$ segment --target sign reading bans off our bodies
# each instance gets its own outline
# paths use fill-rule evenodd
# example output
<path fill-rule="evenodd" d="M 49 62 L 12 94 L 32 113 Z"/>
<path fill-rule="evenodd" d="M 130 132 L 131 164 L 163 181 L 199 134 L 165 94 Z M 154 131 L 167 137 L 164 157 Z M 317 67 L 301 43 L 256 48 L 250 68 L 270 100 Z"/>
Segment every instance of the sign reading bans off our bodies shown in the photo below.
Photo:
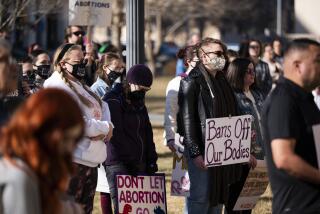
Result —
<path fill-rule="evenodd" d="M 112 12 L 111 7 L 111 1 L 109 0 L 69 0 L 69 25 L 90 26 L 95 26 L 106 27 L 111 25 Z"/>
<path fill-rule="evenodd" d="M 234 164 L 239 163 L 248 162 L 250 158 L 251 130 L 252 115 L 244 115 L 242 116 L 230 117 L 207 119 L 206 122 L 206 131 L 205 154 L 205 158 L 204 156 L 206 166 L 211 167 Z"/>
<path fill-rule="evenodd" d="M 161 214 L 167 214 L 166 203 L 165 178 L 164 174 L 159 173 L 151 176 L 142 176 L 120 175 L 116 175 L 117 183 L 117 193 L 119 213 L 148 214 L 154 214 L 152 213 Z"/>

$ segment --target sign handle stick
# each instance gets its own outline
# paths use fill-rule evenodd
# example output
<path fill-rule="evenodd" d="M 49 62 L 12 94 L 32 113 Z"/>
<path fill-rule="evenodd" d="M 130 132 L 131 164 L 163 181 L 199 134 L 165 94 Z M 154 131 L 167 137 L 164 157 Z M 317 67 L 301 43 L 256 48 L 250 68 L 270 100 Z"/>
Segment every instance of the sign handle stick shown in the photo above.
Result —
<path fill-rule="evenodd" d="M 88 25 L 87 28 L 87 43 L 91 44 L 92 42 L 92 34 L 93 26 L 92 25 Z"/>

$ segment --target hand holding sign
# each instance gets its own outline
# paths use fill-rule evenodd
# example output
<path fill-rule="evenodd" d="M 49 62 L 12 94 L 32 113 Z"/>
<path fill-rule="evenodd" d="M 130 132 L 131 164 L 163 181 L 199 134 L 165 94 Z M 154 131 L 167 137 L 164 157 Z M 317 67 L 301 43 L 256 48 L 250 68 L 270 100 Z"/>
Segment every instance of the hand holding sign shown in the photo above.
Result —
<path fill-rule="evenodd" d="M 207 166 L 205 165 L 204 160 L 202 155 L 200 155 L 193 159 L 193 163 L 199 168 L 203 170 L 207 170 Z"/>
<path fill-rule="evenodd" d="M 251 129 L 252 115 L 245 115 L 243 116 L 231 117 L 207 119 L 206 122 L 206 133 L 205 156 L 205 162 L 206 166 L 211 167 L 217 166 L 226 165 L 249 162 L 250 156 L 251 133 Z"/>

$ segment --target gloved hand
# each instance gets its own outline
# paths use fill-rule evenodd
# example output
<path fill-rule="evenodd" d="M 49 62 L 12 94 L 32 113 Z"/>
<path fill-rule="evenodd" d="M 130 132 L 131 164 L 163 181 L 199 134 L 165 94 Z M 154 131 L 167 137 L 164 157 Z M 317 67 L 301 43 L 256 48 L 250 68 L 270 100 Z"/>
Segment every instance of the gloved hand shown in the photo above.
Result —
<path fill-rule="evenodd" d="M 148 164 L 146 168 L 147 174 L 153 174 L 157 172 L 158 171 L 158 167 L 156 163 L 150 163 L 152 164 Z"/>

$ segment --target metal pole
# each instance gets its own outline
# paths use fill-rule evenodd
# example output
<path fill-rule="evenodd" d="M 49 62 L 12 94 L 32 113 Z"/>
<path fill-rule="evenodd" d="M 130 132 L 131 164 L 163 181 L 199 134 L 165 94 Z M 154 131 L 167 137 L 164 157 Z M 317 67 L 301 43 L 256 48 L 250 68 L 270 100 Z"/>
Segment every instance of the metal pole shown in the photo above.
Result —
<path fill-rule="evenodd" d="M 128 72 L 129 68 L 136 64 L 142 64 L 145 62 L 144 47 L 144 0 L 126 0 L 126 68 Z"/>
<path fill-rule="evenodd" d="M 281 36 L 282 34 L 282 0 L 277 0 L 277 31 L 276 29 L 277 35 Z"/>

